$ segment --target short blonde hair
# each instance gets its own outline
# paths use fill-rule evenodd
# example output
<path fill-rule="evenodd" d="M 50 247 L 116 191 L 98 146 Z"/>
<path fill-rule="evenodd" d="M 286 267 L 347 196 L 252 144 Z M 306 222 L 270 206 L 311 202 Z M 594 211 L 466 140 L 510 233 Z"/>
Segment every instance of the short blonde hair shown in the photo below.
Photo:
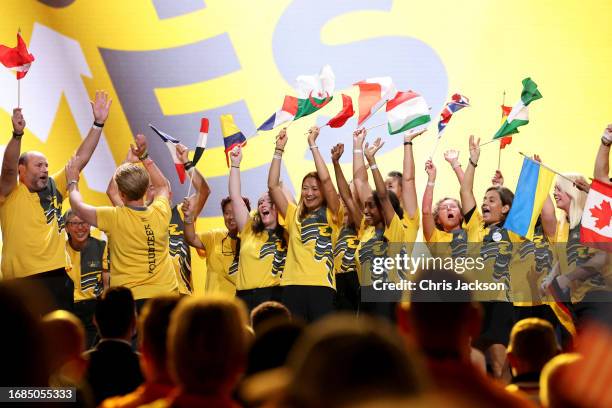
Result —
<path fill-rule="evenodd" d="M 587 198 L 587 193 L 580 190 L 573 184 L 574 181 L 579 180 L 586 181 L 582 175 L 575 173 L 566 173 L 561 177 L 557 177 L 556 184 L 559 189 L 570 197 L 570 206 L 568 214 L 568 217 L 570 225 L 570 229 L 575 227 L 580 224 Z"/>
<path fill-rule="evenodd" d="M 131 163 L 125 163 L 118 167 L 115 172 L 114 178 L 120 192 L 124 194 L 129 200 L 139 200 L 144 196 L 150 183 L 149 175 L 145 168 L 140 165 Z"/>
<path fill-rule="evenodd" d="M 215 297 L 184 299 L 172 313 L 168 334 L 168 347 L 170 371 L 176 383 L 180 385 L 188 392 L 202 393 L 220 390 L 235 385 L 246 364 L 246 355 L 248 346 L 246 309 L 240 300 Z"/>

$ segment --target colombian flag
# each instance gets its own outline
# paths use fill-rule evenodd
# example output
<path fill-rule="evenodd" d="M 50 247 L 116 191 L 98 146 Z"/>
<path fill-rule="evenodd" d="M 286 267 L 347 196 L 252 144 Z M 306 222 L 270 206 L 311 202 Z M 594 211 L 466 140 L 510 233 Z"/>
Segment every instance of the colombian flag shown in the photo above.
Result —
<path fill-rule="evenodd" d="M 531 159 L 525 157 L 517 185 L 512 207 L 504 224 L 505 228 L 525 237 L 530 240 L 533 240 L 534 228 L 550 190 L 553 181 L 555 176 L 553 172 Z"/>
<path fill-rule="evenodd" d="M 224 144 L 225 148 L 226 162 L 229 168 L 229 153 L 234 147 L 238 146 L 242 146 L 246 145 L 246 139 L 238 127 L 237 127 L 231 114 L 225 114 L 220 116 L 220 120 Z"/>

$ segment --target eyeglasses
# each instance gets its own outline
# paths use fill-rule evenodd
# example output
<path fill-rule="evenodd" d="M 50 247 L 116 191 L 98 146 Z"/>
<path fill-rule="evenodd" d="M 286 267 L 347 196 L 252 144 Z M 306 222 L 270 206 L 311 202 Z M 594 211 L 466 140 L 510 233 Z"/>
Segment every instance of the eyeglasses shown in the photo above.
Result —
<path fill-rule="evenodd" d="M 85 222 L 66 222 L 67 225 L 72 225 L 78 227 L 90 226 L 89 225 L 89 224 Z"/>
<path fill-rule="evenodd" d="M 229 238 L 231 240 L 233 239 L 231 238 L 228 233 L 222 240 L 221 243 L 221 252 L 223 256 L 235 256 L 236 252 L 235 251 L 235 247 L 230 241 L 230 245 L 231 251 L 227 251 L 225 248 L 225 240 Z"/>

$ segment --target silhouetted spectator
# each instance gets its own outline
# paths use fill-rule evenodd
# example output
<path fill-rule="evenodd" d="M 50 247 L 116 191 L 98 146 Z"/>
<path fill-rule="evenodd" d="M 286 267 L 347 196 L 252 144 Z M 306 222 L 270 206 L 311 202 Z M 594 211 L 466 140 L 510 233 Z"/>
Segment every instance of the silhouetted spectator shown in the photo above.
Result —
<path fill-rule="evenodd" d="M 257 334 L 260 328 L 266 323 L 272 320 L 291 321 L 291 314 L 287 307 L 280 303 L 275 301 L 267 301 L 258 305 L 251 311 L 250 316 L 251 326 L 256 334 Z"/>

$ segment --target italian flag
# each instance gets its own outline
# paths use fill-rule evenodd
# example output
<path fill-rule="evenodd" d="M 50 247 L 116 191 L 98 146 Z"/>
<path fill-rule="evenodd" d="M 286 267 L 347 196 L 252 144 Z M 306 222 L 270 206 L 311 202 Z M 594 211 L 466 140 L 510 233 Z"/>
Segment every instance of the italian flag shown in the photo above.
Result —
<path fill-rule="evenodd" d="M 528 104 L 543 97 L 537 88 L 537 84 L 530 79 L 532 78 L 526 78 L 522 81 L 523 87 L 521 95 L 521 100 L 515 105 L 502 125 L 493 138 L 494 140 L 508 135 L 518 133 L 518 127 L 525 125 L 529 123 L 528 112 Z"/>
<path fill-rule="evenodd" d="M 390 134 L 394 134 L 406 132 L 413 133 L 417 133 L 426 129 L 431 121 L 430 114 L 430 109 L 424 98 L 414 91 L 409 91 L 405 92 L 398 92 L 394 98 L 388 101 L 386 107 L 388 123 L 388 130 Z"/>
<path fill-rule="evenodd" d="M 376 77 L 357 82 L 354 85 L 359 87 L 358 108 L 359 108 L 358 125 L 359 127 L 376 112 L 380 109 L 383 104 L 394 97 L 397 91 L 391 77 Z"/>
<path fill-rule="evenodd" d="M 301 75 L 296 79 L 297 109 L 293 120 L 312 114 L 325 106 L 332 100 L 335 87 L 335 76 L 330 66 L 326 65 L 321 68 L 319 75 Z"/>

